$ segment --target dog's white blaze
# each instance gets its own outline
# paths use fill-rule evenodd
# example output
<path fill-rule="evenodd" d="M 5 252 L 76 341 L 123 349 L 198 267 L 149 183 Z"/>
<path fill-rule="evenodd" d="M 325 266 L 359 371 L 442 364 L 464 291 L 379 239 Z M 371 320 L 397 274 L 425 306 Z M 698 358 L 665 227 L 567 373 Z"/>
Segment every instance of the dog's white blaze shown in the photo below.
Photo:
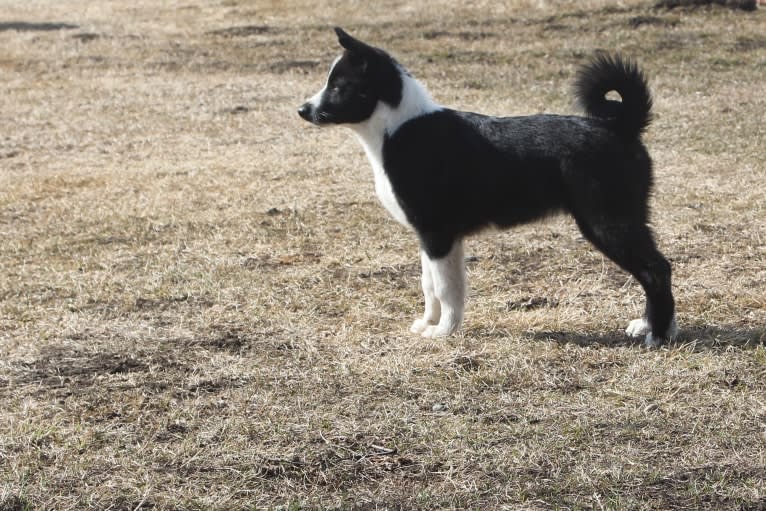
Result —
<path fill-rule="evenodd" d="M 307 101 L 310 104 L 316 109 L 321 104 L 321 100 L 326 90 L 329 83 L 329 79 L 334 69 L 341 57 L 339 55 L 335 60 L 331 66 L 328 74 L 326 82 L 324 87 Z"/>
<path fill-rule="evenodd" d="M 420 116 L 441 109 L 439 105 L 433 101 L 423 85 L 401 69 L 401 75 L 403 88 L 401 101 L 395 109 L 380 101 L 369 119 L 357 124 L 350 125 L 357 135 L 364 149 L 373 169 L 376 193 L 379 199 L 387 211 L 400 223 L 406 226 L 410 226 L 405 214 L 398 201 L 384 169 L 382 151 L 385 134 L 392 135 L 403 123 Z"/>

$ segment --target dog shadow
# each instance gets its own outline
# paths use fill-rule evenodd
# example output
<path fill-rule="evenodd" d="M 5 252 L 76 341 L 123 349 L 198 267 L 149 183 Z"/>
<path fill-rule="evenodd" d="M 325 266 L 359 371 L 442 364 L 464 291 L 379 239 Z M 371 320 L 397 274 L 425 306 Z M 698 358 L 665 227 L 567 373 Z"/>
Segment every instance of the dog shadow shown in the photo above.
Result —
<path fill-rule="evenodd" d="M 671 349 L 681 349 L 689 351 L 721 351 L 728 348 L 751 349 L 766 345 L 766 326 L 750 327 L 744 327 L 737 325 L 721 325 L 717 326 L 693 326 L 682 328 L 674 339 L 662 346 Z M 644 337 L 632 338 L 621 331 L 595 334 L 583 334 L 571 332 L 551 331 L 542 331 L 531 334 L 534 340 L 557 342 L 563 344 L 575 344 L 579 346 L 631 347 L 643 348 Z"/>

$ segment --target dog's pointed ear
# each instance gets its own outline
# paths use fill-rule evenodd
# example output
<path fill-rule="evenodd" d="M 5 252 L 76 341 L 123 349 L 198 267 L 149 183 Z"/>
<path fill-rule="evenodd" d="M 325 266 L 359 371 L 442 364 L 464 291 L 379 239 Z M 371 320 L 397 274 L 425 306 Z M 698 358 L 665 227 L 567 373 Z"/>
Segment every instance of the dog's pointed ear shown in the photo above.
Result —
<path fill-rule="evenodd" d="M 339 27 L 335 27 L 335 31 L 338 37 L 339 44 L 348 51 L 358 53 L 366 53 L 373 49 L 372 47 L 353 37 Z"/>
<path fill-rule="evenodd" d="M 352 42 L 355 39 L 340 27 L 335 27 L 334 30 L 337 35 L 339 44 L 344 48 L 349 49 L 352 44 Z"/>
<path fill-rule="evenodd" d="M 334 30 L 337 35 L 339 44 L 346 49 L 351 50 L 355 47 L 355 43 L 359 42 L 340 27 L 335 27 Z"/>

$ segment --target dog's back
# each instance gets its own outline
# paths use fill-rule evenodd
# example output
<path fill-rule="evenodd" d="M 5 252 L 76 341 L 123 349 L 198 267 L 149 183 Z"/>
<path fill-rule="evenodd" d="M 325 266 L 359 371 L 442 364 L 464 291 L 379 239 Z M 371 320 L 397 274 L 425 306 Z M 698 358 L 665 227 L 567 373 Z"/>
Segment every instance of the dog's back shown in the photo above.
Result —
<path fill-rule="evenodd" d="M 597 79 L 583 71 L 576 84 L 576 94 L 590 116 L 539 115 L 516 117 L 494 117 L 473 113 L 442 109 L 413 118 L 385 138 L 382 151 L 386 172 L 408 218 L 418 231 L 439 229 L 460 237 L 488 226 L 509 227 L 560 211 L 567 211 L 577 217 L 580 212 L 607 217 L 630 217 L 633 222 L 646 223 L 647 203 L 651 182 L 651 160 L 639 137 L 650 121 L 651 100 L 645 79 L 636 66 L 615 57 L 603 57 L 590 65 Z M 606 89 L 621 92 L 622 102 L 608 100 L 594 92 Z"/>

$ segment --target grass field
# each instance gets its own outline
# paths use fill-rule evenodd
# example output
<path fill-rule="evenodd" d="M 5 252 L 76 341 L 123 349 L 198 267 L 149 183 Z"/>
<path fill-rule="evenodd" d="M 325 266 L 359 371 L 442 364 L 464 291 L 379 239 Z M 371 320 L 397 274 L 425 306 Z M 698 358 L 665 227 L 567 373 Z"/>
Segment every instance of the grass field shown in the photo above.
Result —
<path fill-rule="evenodd" d="M 692 509 L 765 511 L 766 503 L 766 10 L 745 12 L 722 8 L 655 10 L 648 1 L 575 0 L 499 2 L 376 2 L 374 7 L 323 1 L 29 1 L 0 5 L 0 510 L 477 509 Z M 660 350 L 647 350 L 621 332 L 644 307 L 639 285 L 588 246 L 567 217 L 478 237 L 467 244 L 470 292 L 464 329 L 451 339 L 425 340 L 406 331 L 422 308 L 416 240 L 375 201 L 370 166 L 349 130 L 316 130 L 299 119 L 295 109 L 321 86 L 337 50 L 332 25 L 392 51 L 445 105 L 493 114 L 574 113 L 569 90 L 576 68 L 598 49 L 618 50 L 637 59 L 650 75 L 657 116 L 645 139 L 657 164 L 652 226 L 673 265 L 680 331 L 679 339 Z"/>

